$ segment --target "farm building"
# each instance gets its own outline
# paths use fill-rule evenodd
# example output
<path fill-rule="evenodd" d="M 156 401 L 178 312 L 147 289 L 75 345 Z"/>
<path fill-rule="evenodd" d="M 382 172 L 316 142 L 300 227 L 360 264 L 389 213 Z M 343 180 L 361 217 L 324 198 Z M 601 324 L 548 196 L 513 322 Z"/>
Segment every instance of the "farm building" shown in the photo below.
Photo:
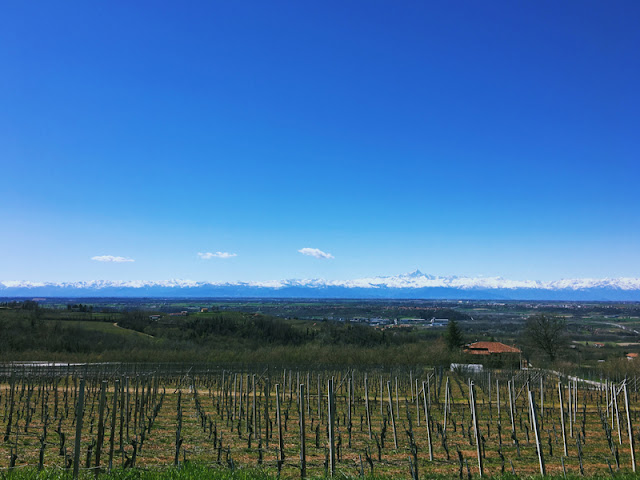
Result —
<path fill-rule="evenodd" d="M 477 355 L 511 354 L 520 354 L 522 351 L 515 347 L 509 346 L 500 342 L 494 342 L 482 341 L 470 344 L 465 347 L 465 353 Z"/>
<path fill-rule="evenodd" d="M 504 344 L 500 342 L 481 341 L 469 344 L 464 347 L 464 352 L 468 354 L 476 356 L 476 362 L 484 363 L 485 367 L 498 368 L 502 368 L 510 366 L 514 368 L 522 368 L 521 350 L 515 347 Z"/>

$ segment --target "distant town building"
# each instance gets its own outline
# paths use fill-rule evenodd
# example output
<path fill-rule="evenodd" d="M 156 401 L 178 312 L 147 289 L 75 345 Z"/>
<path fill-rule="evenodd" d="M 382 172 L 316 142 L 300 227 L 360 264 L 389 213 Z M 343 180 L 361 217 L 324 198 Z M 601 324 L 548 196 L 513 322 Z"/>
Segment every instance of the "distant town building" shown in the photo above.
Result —
<path fill-rule="evenodd" d="M 200 310 L 201 313 L 206 313 L 210 310 L 208 308 L 204 307 L 203 306 Z"/>
<path fill-rule="evenodd" d="M 392 320 L 391 320 L 387 318 L 368 318 L 368 323 L 373 326 L 377 326 L 388 325 L 392 323 Z"/>
<path fill-rule="evenodd" d="M 449 324 L 449 319 L 444 319 L 440 318 L 440 319 L 433 317 L 430 321 L 431 326 L 434 327 L 445 327 Z"/>
<path fill-rule="evenodd" d="M 354 317 L 350 319 L 349 318 L 349 322 L 354 323 L 369 323 L 374 319 L 370 319 L 363 317 Z"/>

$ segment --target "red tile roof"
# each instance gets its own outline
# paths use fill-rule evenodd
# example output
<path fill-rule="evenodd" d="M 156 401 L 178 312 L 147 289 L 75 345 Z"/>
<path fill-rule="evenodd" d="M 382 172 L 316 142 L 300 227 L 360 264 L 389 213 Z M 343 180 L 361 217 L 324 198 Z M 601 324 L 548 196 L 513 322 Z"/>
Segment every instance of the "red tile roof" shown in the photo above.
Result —
<path fill-rule="evenodd" d="M 505 353 L 521 353 L 521 351 L 515 347 L 509 346 L 499 342 L 488 342 L 485 341 L 481 342 L 476 342 L 469 345 L 464 349 L 467 353 L 479 355 L 485 355 Z"/>

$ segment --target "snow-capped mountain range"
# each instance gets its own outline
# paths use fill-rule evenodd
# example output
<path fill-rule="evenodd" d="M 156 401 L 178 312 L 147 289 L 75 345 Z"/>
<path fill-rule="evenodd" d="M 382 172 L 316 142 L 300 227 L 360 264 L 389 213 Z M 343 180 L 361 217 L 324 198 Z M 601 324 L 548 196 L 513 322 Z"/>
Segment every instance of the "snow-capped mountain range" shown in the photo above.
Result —
<path fill-rule="evenodd" d="M 73 282 L 0 281 L 0 297 L 182 297 L 249 297 L 282 298 L 293 297 L 316 298 L 386 298 L 548 300 L 640 301 L 640 278 L 568 279 L 553 281 L 511 280 L 500 277 L 469 277 L 428 275 L 417 270 L 410 273 L 398 275 L 333 281 L 319 279 L 285 280 L 258 282 L 209 282 L 174 279 L 166 281 L 110 281 L 100 280 Z"/>

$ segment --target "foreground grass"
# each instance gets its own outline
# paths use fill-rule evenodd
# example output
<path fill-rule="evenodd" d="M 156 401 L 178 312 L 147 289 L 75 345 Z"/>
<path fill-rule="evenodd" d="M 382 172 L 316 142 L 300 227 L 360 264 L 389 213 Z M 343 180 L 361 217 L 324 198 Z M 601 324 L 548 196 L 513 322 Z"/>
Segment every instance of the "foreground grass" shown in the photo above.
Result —
<path fill-rule="evenodd" d="M 179 468 L 173 467 L 158 469 L 149 469 L 137 468 L 124 470 L 120 469 L 114 470 L 110 473 L 104 473 L 99 476 L 103 480 L 194 480 L 198 479 L 217 480 L 270 480 L 279 478 L 276 472 L 257 469 L 237 469 L 233 470 L 199 464 L 188 464 Z M 23 480 L 69 480 L 73 478 L 71 470 L 48 468 L 41 471 L 30 467 L 28 468 L 18 468 L 11 471 L 6 469 L 0 470 L 0 479 Z M 622 480 L 638 479 L 638 475 L 630 473 L 606 474 L 602 473 L 588 477 L 574 475 L 560 476 L 555 475 L 544 477 L 537 475 L 516 476 L 511 474 L 499 476 L 488 476 L 482 477 L 488 479 L 503 480 L 528 479 L 575 480 L 587 478 L 596 479 L 609 479 L 614 478 Z M 347 480 L 359 478 L 367 480 L 387 480 L 393 478 L 411 478 L 407 476 L 377 475 L 352 476 L 338 473 L 332 479 Z M 420 476 L 426 479 L 457 479 L 457 476 L 434 474 Z M 80 473 L 80 478 L 84 480 L 95 479 L 95 473 L 85 470 Z M 308 479 L 323 479 L 328 477 L 319 477 L 309 476 Z M 462 478 L 473 478 L 466 475 Z M 472 476 L 479 479 L 478 475 Z"/>

